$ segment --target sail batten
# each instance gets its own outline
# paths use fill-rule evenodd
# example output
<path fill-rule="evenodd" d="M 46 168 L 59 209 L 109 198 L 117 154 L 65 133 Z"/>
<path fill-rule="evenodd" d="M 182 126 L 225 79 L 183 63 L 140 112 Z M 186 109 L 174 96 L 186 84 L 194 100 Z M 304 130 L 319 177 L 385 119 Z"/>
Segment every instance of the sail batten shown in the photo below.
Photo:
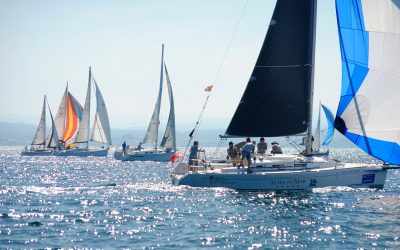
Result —
<path fill-rule="evenodd" d="M 156 103 L 153 112 L 147 131 L 143 140 L 143 144 L 148 144 L 157 147 L 158 135 L 158 131 L 160 122 L 159 120 L 161 105 L 162 91 L 163 79 L 164 57 L 164 45 L 163 43 L 162 48 L 161 65 L 160 76 L 160 80 L 159 91 Z"/>
<path fill-rule="evenodd" d="M 272 18 L 265 40 L 245 91 L 225 134 L 229 136 L 260 136 L 268 137 L 293 135 L 305 132 L 309 125 L 310 109 L 313 67 L 314 45 L 314 29 L 315 1 L 309 0 L 278 0 Z"/>
<path fill-rule="evenodd" d="M 174 100 L 173 95 L 172 86 L 167 69 L 166 64 L 164 63 L 166 78 L 170 103 L 170 111 L 166 128 L 164 135 L 161 142 L 160 146 L 163 147 L 176 151 L 176 141 L 175 120 Z"/>
<path fill-rule="evenodd" d="M 367 153 L 386 162 L 400 165 L 400 112 L 397 108 L 400 104 L 400 100 L 397 96 L 400 91 L 400 57 L 400 7 L 398 1 L 390 0 L 375 1 L 371 0 L 336 0 L 336 7 L 342 63 L 342 91 L 335 122 L 335 128 Z"/>

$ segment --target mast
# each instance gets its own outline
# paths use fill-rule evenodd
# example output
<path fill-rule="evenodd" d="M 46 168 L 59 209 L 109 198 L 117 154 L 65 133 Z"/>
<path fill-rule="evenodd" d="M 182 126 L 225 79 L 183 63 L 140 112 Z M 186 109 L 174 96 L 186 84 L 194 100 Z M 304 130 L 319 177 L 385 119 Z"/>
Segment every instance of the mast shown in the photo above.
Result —
<path fill-rule="evenodd" d="M 310 24 L 313 28 L 312 50 L 312 71 L 310 88 L 309 101 L 309 109 L 307 123 L 308 127 L 307 134 L 306 155 L 311 155 L 312 151 L 312 118 L 314 87 L 315 65 L 315 54 L 316 36 L 316 32 L 317 10 L 317 0 L 312 0 L 313 10 L 313 16 L 311 20 L 313 22 Z"/>
<path fill-rule="evenodd" d="M 89 141 L 90 123 L 90 118 L 91 98 L 91 79 L 92 81 L 91 67 L 89 67 L 89 74 L 87 92 L 84 109 L 83 109 L 81 121 L 79 124 L 79 127 L 76 139 L 76 143 L 84 143 L 88 149 L 89 145 Z"/>
<path fill-rule="evenodd" d="M 88 95 L 86 102 L 89 102 L 88 103 L 88 112 L 87 110 L 88 115 L 87 130 L 86 128 L 87 134 L 87 142 L 86 146 L 88 149 L 89 145 L 89 141 L 90 123 L 90 111 L 91 93 L 91 80 L 92 76 L 91 71 L 91 66 L 89 66 L 89 73 L 88 84 L 87 97 Z M 86 103 L 85 104 L 85 109 L 86 107 Z"/>
<path fill-rule="evenodd" d="M 319 110 L 318 114 L 317 125 L 315 129 L 314 137 L 314 141 L 313 139 L 312 144 L 313 150 L 319 150 L 321 146 L 320 140 L 321 128 L 320 130 L 321 116 L 321 102 L 319 102 Z"/>
<path fill-rule="evenodd" d="M 69 95 L 68 84 L 69 84 L 67 80 L 67 83 L 65 95 L 66 99 L 65 97 L 64 113 L 63 121 L 62 125 L 63 123 L 62 136 L 62 141 L 64 141 L 64 135 L 66 123 L 67 110 L 68 100 Z"/>
<path fill-rule="evenodd" d="M 43 138 L 44 138 L 43 145 L 44 150 L 46 147 L 46 109 L 47 97 L 48 96 L 44 95 L 44 101 L 43 105 L 44 115 L 44 125 Z"/>
<path fill-rule="evenodd" d="M 163 78 L 164 60 L 164 44 L 162 44 L 162 54 L 161 58 L 160 75 L 160 85 L 159 98 L 158 96 L 159 101 L 158 114 L 159 115 L 161 106 L 162 88 L 163 82 Z M 155 148 L 157 148 L 158 142 L 158 126 L 160 122 L 159 121 L 159 117 L 158 118 L 157 131 L 155 143 Z"/>

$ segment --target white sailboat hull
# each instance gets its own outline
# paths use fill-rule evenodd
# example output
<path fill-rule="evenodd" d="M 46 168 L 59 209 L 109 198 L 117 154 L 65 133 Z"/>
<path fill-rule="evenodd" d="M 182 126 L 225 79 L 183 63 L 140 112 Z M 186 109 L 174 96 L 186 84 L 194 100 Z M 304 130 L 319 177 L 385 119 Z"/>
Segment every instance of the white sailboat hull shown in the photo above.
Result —
<path fill-rule="evenodd" d="M 180 169 L 175 168 L 172 178 L 173 185 L 186 185 L 194 187 L 221 187 L 239 190 L 307 190 L 313 188 L 319 188 L 333 186 L 344 186 L 374 188 L 383 188 L 384 186 L 387 173 L 387 169 L 381 165 L 363 164 L 346 164 L 327 161 L 320 158 L 313 158 L 313 160 L 308 162 L 302 161 L 280 161 L 276 160 L 272 161 L 256 162 L 252 164 L 251 173 L 247 173 L 247 168 L 239 168 L 228 166 L 226 164 L 212 165 L 205 170 L 196 171 L 195 167 L 191 167 L 189 173 L 181 174 L 187 166 L 181 163 Z"/>
<path fill-rule="evenodd" d="M 53 155 L 58 156 L 68 156 L 87 157 L 91 156 L 96 157 L 106 157 L 108 154 L 108 148 L 104 148 L 106 149 L 81 149 L 61 150 L 57 150 L 53 152 Z"/>
<path fill-rule="evenodd" d="M 170 151 L 168 152 L 156 150 L 144 150 L 140 151 L 130 151 L 127 153 L 123 155 L 121 151 L 116 151 L 114 154 L 114 158 L 118 160 L 127 161 L 151 161 L 162 162 L 166 162 L 170 161 L 170 157 L 175 154 L 175 151 Z"/>

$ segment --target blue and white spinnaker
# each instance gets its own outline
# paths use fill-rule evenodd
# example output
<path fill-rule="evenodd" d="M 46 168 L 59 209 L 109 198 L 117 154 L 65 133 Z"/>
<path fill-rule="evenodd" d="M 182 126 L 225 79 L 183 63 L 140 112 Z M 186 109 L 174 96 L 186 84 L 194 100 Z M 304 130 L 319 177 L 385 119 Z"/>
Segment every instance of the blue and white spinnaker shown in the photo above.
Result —
<path fill-rule="evenodd" d="M 340 101 L 335 120 L 335 128 L 353 142 L 360 148 L 369 154 L 388 163 L 400 165 L 400 42 L 400 0 L 336 0 L 336 6 L 342 63 L 342 89 Z"/>

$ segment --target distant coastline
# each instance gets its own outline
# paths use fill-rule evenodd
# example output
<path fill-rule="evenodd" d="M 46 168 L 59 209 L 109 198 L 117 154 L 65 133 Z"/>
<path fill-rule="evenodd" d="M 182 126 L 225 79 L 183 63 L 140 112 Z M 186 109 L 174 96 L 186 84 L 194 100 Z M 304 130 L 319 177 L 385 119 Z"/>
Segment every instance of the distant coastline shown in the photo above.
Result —
<path fill-rule="evenodd" d="M 0 122 L 0 146 L 21 146 L 30 145 L 32 139 L 36 130 L 36 126 L 34 125 L 22 123 Z M 135 130 L 131 129 L 112 129 L 111 132 L 113 142 L 113 146 L 119 146 L 125 140 L 130 145 L 135 146 L 143 139 L 145 132 L 144 128 Z M 199 140 L 201 146 L 208 147 L 217 146 L 219 142 L 219 135 L 224 133 L 225 129 L 221 128 L 221 129 L 215 128 L 217 129 L 200 129 L 200 130 L 196 139 Z M 339 133 L 335 133 L 334 138 L 330 147 L 335 148 L 350 148 L 355 146 Z M 190 130 L 187 129 L 179 130 L 179 124 L 177 124 L 177 147 L 185 147 L 188 143 Z M 267 138 L 267 142 L 268 144 L 274 140 L 280 141 L 279 142 L 284 145 L 288 144 L 285 138 Z M 222 142 L 222 145 L 227 144 L 229 139 Z M 235 141 L 239 141 L 242 139 L 238 138 L 231 140 Z M 258 140 L 258 137 L 253 139 Z"/>

